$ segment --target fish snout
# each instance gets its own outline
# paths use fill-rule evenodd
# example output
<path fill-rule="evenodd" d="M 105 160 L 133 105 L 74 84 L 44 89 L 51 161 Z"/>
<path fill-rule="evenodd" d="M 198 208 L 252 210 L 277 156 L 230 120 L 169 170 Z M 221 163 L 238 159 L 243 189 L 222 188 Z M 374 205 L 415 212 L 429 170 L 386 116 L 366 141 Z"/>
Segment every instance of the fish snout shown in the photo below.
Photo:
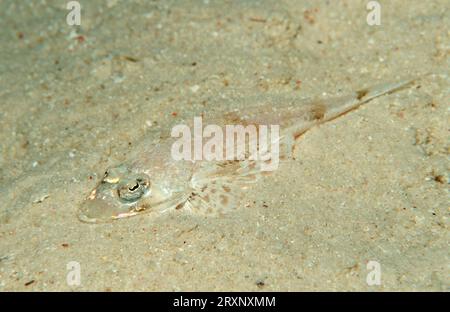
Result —
<path fill-rule="evenodd" d="M 107 170 L 103 178 L 97 186 L 83 202 L 80 207 L 78 213 L 78 217 L 82 222 L 96 223 L 107 222 L 115 219 L 132 216 L 143 210 L 142 205 L 142 198 L 150 198 L 151 184 L 150 177 L 143 173 L 136 173 L 130 172 L 125 166 L 121 166 Z"/>
<path fill-rule="evenodd" d="M 105 190 L 100 187 L 93 190 L 91 193 L 81 204 L 78 211 L 78 217 L 80 221 L 91 223 L 99 223 L 106 222 L 126 216 L 129 216 L 133 214 L 134 206 L 132 203 L 125 203 L 118 197 L 116 189 L 111 189 Z"/>

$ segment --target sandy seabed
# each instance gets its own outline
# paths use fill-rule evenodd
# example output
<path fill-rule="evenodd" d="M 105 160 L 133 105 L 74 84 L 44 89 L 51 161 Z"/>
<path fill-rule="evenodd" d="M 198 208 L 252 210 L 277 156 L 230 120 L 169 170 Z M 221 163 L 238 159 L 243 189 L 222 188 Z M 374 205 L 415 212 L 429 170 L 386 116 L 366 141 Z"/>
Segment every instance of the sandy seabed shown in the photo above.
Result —
<path fill-rule="evenodd" d="M 389 290 L 448 291 L 449 262 L 448 199 L 449 160 L 450 6 L 448 0 L 420 1 L 381 1 L 381 26 L 369 26 L 365 1 L 81 1 L 81 26 L 67 26 L 65 1 L 10 1 L 0 3 L 0 200 L 0 290 L 176 290 L 232 290 L 255 291 L 354 290 L 385 291 Z M 333 97 L 379 83 L 407 79 L 422 76 L 412 88 L 378 98 L 358 110 L 308 131 L 298 144 L 296 161 L 285 163 L 274 174 L 263 178 L 244 195 L 241 208 L 221 217 L 210 218 L 177 211 L 157 216 L 146 214 L 105 224 L 82 224 L 76 217 L 77 208 L 108 166 L 121 162 L 144 136 L 204 113 L 219 114 L 236 108 L 244 111 L 248 99 L 256 98 L 276 106 L 287 98 Z M 81 285 L 67 285 L 68 262 L 80 263 Z M 380 263 L 381 285 L 367 285 L 368 262 Z"/>

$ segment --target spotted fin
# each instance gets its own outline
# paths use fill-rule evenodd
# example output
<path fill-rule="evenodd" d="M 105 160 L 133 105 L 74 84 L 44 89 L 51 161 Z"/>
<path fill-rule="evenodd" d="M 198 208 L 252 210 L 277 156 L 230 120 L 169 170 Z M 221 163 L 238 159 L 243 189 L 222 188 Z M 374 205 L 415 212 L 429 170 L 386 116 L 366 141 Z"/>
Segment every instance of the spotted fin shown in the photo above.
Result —
<path fill-rule="evenodd" d="M 250 187 L 251 180 L 240 180 L 236 181 L 235 179 L 227 178 L 220 178 L 215 180 L 206 182 L 201 188 L 193 190 L 193 191 L 186 202 L 184 208 L 192 213 L 200 215 L 215 216 L 223 215 L 240 208 L 242 204 L 241 201 L 246 190 Z"/>
<path fill-rule="evenodd" d="M 249 161 L 226 161 L 214 163 L 204 163 L 196 175 L 192 178 L 192 191 L 186 203 L 184 208 L 196 214 L 203 215 L 222 215 L 239 208 L 241 196 L 245 194 L 245 190 L 249 188 L 253 182 L 256 182 L 260 176 L 260 172 L 256 170 L 256 166 L 248 166 Z"/>

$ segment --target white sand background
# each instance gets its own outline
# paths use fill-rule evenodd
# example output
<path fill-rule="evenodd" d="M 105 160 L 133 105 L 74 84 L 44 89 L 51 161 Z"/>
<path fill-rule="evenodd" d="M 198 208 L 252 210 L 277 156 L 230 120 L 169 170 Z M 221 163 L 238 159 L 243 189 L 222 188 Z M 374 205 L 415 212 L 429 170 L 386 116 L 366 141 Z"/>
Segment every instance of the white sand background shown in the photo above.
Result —
<path fill-rule="evenodd" d="M 450 7 L 448 0 L 420 1 L 381 1 L 381 26 L 369 26 L 366 21 L 366 1 L 82 1 L 81 27 L 66 25 L 66 1 L 9 1 L 0 2 L 0 290 L 107 290 L 270 290 L 374 290 L 449 291 L 449 210 L 448 203 Z M 149 132 L 188 120 L 202 112 L 220 114 L 236 107 L 245 111 L 246 99 L 265 99 L 261 105 L 276 105 L 287 98 L 332 97 L 379 83 L 416 77 L 432 72 L 409 89 L 376 99 L 358 110 L 307 132 L 299 142 L 297 160 L 282 165 L 277 172 L 259 181 L 242 199 L 242 208 L 217 219 L 176 212 L 156 217 L 150 214 L 98 225 L 83 224 L 76 217 L 76 210 L 106 168 L 127 158 L 127 153 Z M 368 260 L 381 263 L 381 285 L 371 286 L 366 283 Z M 77 261 L 81 267 L 81 286 L 69 286 L 66 281 L 69 261 Z"/>

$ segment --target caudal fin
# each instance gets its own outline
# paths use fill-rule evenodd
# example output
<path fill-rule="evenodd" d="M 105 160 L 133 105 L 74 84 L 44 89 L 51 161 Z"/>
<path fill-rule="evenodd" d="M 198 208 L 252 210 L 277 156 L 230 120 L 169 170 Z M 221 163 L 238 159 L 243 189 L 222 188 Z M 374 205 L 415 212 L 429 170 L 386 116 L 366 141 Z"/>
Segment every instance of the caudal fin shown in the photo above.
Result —
<path fill-rule="evenodd" d="M 367 102 L 383 95 L 387 95 L 405 88 L 411 85 L 416 79 L 412 79 L 393 83 L 387 83 L 381 84 L 366 88 L 361 89 L 350 95 L 339 99 L 332 99 L 326 103 L 327 110 L 324 117 L 325 117 L 323 121 L 327 121 L 333 119 L 342 115 L 348 112 L 357 108 L 363 104 Z"/>

